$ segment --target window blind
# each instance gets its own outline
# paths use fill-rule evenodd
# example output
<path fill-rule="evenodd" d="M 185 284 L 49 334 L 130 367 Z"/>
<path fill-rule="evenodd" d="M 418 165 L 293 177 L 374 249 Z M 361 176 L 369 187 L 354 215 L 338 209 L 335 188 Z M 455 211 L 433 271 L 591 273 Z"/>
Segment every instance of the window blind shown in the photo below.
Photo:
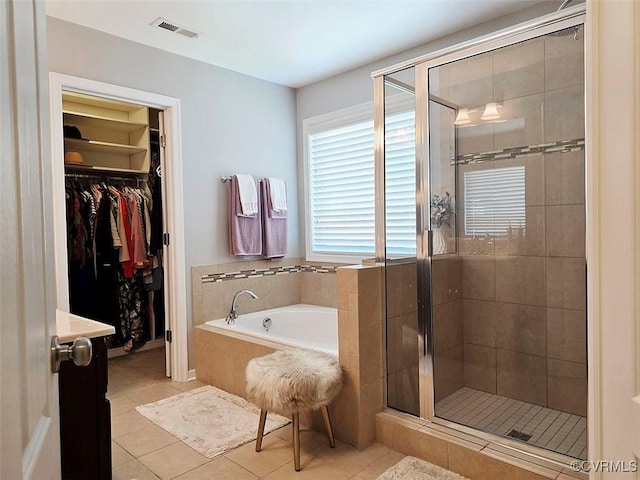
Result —
<path fill-rule="evenodd" d="M 526 228 L 525 201 L 525 166 L 519 166 L 464 172 L 464 226 L 466 235 L 506 235 L 508 228 Z"/>
<path fill-rule="evenodd" d="M 386 138 L 385 163 L 386 231 L 386 245 L 387 255 L 416 255 L 416 188 L 415 165 L 415 112 L 411 110 L 387 116 L 385 123 Z"/>
<path fill-rule="evenodd" d="M 374 127 L 372 119 L 310 133 L 309 138 L 309 205 L 311 240 L 311 247 L 314 253 L 364 255 L 373 255 L 375 250 L 375 206 Z M 386 116 L 385 128 L 387 132 L 386 162 L 387 232 L 387 250 L 394 253 L 415 253 L 415 132 L 413 111 Z"/>
<path fill-rule="evenodd" d="M 310 166 L 309 193 L 311 240 L 313 252 L 321 253 L 373 254 L 375 218 L 374 205 L 374 132 L 372 119 L 311 134 L 309 138 Z"/>

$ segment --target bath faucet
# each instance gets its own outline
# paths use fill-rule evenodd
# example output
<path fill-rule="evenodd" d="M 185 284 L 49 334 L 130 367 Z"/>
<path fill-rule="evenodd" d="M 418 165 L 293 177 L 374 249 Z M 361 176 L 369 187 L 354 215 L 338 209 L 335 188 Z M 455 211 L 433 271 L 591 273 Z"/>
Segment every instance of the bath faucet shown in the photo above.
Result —
<path fill-rule="evenodd" d="M 250 296 L 254 299 L 258 299 L 259 298 L 256 294 L 249 290 L 241 290 L 236 293 L 233 298 L 230 312 L 229 313 L 226 318 L 226 322 L 231 325 L 235 324 L 237 317 L 238 317 L 236 309 L 236 302 L 238 297 L 242 294 L 246 294 Z"/>

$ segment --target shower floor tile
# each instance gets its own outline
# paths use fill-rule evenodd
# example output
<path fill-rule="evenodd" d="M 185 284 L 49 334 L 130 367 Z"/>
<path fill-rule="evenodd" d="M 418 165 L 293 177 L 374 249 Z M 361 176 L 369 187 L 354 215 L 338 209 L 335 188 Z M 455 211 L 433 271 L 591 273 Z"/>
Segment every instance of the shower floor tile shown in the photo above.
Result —
<path fill-rule="evenodd" d="M 435 409 L 438 417 L 506 437 L 518 439 L 527 443 L 573 457 L 586 459 L 586 417 L 580 416 L 501 396 L 469 388 L 465 386 L 437 403 Z"/>

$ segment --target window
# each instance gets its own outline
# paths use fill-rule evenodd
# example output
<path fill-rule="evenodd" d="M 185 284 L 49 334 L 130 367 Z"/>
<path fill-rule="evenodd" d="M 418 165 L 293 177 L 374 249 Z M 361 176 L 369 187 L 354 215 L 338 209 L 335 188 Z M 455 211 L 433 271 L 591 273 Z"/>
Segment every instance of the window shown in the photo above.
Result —
<path fill-rule="evenodd" d="M 411 110 L 387 115 L 385 124 L 386 134 L 385 169 L 386 219 L 386 256 L 416 256 L 416 184 L 415 161 L 415 112 Z"/>
<path fill-rule="evenodd" d="M 342 261 L 357 261 L 375 255 L 375 183 L 373 110 L 371 105 L 346 112 L 340 112 L 305 121 L 306 155 L 307 248 L 307 258 L 311 260 Z M 405 110 L 386 117 L 387 142 L 387 182 L 386 186 L 387 204 L 387 250 L 399 253 L 415 252 L 415 195 L 414 114 Z"/>
<path fill-rule="evenodd" d="M 464 226 L 466 235 L 483 235 L 487 234 L 497 236 L 507 234 L 509 229 L 522 229 L 526 227 L 525 205 L 525 166 L 520 166 L 482 170 L 464 172 Z"/>

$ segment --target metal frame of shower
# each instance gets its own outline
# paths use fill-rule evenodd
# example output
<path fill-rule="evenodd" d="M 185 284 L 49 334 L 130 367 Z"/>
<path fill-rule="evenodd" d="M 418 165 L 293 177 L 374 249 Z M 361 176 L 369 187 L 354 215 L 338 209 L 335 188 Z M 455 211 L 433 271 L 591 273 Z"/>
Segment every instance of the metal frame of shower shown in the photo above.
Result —
<path fill-rule="evenodd" d="M 440 99 L 428 97 L 428 72 L 430 68 L 491 51 L 517 43 L 579 25 L 586 25 L 586 4 L 580 4 L 479 38 L 409 60 L 372 73 L 374 84 L 375 173 L 376 183 L 375 187 L 376 209 L 375 219 L 376 243 L 376 264 L 385 265 L 385 144 L 385 84 L 415 95 L 416 208 L 417 227 L 416 234 L 418 285 L 418 321 L 420 418 L 513 450 L 566 467 L 575 458 L 535 446 L 515 441 L 444 419 L 435 416 L 433 364 L 434 354 L 430 287 L 431 275 L 429 204 L 417 200 L 431 198 L 429 168 L 429 99 L 441 103 Z M 415 89 L 387 76 L 414 67 Z M 387 405 L 387 378 L 385 374 L 385 405 Z M 454 107 L 448 101 L 445 106 Z M 386 309 L 386 293 L 384 304 Z"/>

